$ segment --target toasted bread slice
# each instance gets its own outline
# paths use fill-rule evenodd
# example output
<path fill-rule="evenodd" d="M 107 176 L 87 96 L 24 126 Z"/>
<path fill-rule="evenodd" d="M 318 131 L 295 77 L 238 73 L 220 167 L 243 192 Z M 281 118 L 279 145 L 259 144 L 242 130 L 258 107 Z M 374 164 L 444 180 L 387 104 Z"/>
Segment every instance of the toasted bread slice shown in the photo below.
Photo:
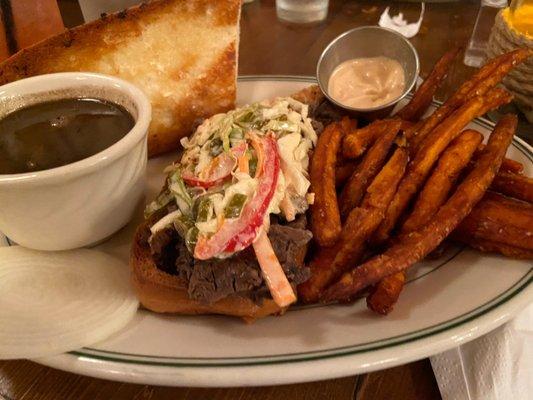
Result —
<path fill-rule="evenodd" d="M 211 304 L 205 304 L 190 298 L 187 291 L 188 283 L 180 277 L 166 273 L 157 267 L 152 257 L 147 239 L 150 235 L 149 224 L 145 221 L 137 229 L 133 242 L 130 255 L 131 281 L 139 300 L 144 307 L 155 312 L 162 313 L 185 314 L 220 314 L 240 317 L 248 321 L 252 321 L 259 318 L 274 314 L 280 314 L 284 312 L 272 299 L 265 299 L 260 305 L 247 298 L 236 295 L 232 295 L 219 300 Z M 296 93 L 292 97 L 309 105 L 312 113 L 324 99 L 324 97 L 317 85 L 313 85 Z M 307 247 L 301 249 L 300 257 L 303 262 L 307 249 Z"/>
<path fill-rule="evenodd" d="M 143 4 L 67 31 L 19 52 L 0 65 L 0 85 L 26 77 L 54 72 L 83 71 L 113 75 L 131 82 L 140 87 L 150 98 L 153 109 L 153 117 L 148 139 L 149 156 L 176 149 L 180 138 L 191 133 L 191 129 L 196 120 L 233 108 L 236 94 L 236 64 L 238 51 L 240 0 L 159 0 Z"/>

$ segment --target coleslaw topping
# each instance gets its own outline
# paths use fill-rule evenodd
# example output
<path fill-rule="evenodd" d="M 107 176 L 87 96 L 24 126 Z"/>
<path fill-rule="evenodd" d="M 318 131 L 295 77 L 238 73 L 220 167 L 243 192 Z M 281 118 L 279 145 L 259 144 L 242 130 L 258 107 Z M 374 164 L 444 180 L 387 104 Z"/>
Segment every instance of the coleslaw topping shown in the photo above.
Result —
<path fill-rule="evenodd" d="M 223 114 L 218 114 L 204 121 L 190 138 L 184 138 L 181 142 L 184 152 L 180 160 L 167 168 L 167 185 L 159 195 L 144 211 L 147 216 L 163 208 L 175 209 L 161 218 L 152 227 L 152 234 L 167 227 L 173 227 L 184 240 L 195 258 L 203 259 L 228 257 L 254 243 L 262 231 L 268 231 L 269 214 L 279 214 L 289 221 L 307 210 L 312 194 L 308 193 L 310 184 L 308 175 L 309 153 L 316 143 L 317 135 L 308 116 L 308 105 L 287 97 L 248 105 Z"/>

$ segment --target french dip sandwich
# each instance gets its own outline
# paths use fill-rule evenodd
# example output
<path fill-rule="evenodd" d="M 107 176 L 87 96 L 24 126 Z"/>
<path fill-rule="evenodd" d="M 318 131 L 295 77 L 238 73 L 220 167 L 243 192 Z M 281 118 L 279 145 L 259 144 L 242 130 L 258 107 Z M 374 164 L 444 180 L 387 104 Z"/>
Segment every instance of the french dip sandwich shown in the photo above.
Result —
<path fill-rule="evenodd" d="M 313 86 L 293 96 L 266 101 L 238 108 L 225 114 L 218 114 L 204 121 L 191 137 L 182 140 L 184 151 L 180 160 L 166 168 L 167 178 L 161 193 L 146 207 L 146 221 L 137 229 L 131 255 L 132 281 L 142 305 L 155 312 L 190 314 L 223 314 L 252 319 L 282 312 L 296 300 L 296 285 L 308 279 L 309 271 L 304 265 L 304 259 L 312 234 L 307 228 L 306 212 L 314 197 L 309 191 L 308 167 L 310 155 L 322 125 L 312 117 L 322 97 L 317 87 Z"/>

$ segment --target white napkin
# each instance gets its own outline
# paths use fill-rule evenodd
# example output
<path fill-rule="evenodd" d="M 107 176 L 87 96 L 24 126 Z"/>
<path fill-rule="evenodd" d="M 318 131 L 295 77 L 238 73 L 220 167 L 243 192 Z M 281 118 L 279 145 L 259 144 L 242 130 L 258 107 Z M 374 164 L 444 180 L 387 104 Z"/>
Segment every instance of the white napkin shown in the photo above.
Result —
<path fill-rule="evenodd" d="M 395 16 L 391 16 L 389 12 L 391 7 L 386 8 L 380 17 L 378 24 L 379 26 L 393 30 L 401 34 L 407 38 L 411 38 L 415 36 L 419 31 L 424 17 L 425 8 L 425 4 L 423 1 L 421 5 L 421 10 L 418 21 L 413 23 L 409 23 L 405 20 L 402 12 Z"/>
<path fill-rule="evenodd" d="M 524 400 L 533 398 L 533 304 L 531 304 L 513 320 L 491 332 L 473 341 L 430 358 L 431 362 L 443 400 Z"/>

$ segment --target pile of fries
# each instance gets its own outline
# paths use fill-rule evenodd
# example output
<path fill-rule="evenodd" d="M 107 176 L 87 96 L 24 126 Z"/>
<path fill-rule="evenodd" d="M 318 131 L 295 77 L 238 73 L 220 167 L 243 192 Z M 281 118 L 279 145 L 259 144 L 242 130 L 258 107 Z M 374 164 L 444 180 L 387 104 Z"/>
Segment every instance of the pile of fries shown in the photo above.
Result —
<path fill-rule="evenodd" d="M 512 101 L 512 95 L 496 86 L 513 67 L 533 55 L 528 49 L 519 49 L 491 60 L 467 81 L 441 106 L 427 118 L 421 119 L 431 104 L 435 92 L 446 76 L 460 49 L 454 49 L 443 56 L 406 106 L 390 118 L 375 121 L 362 128 L 357 128 L 357 122 L 346 117 L 327 126 L 319 138 L 310 166 L 311 189 L 315 194 L 315 202 L 311 209 L 311 226 L 316 244 L 310 262 L 311 278 L 298 288 L 300 300 L 307 303 L 339 301 L 348 302 L 366 289 L 368 307 L 377 313 L 386 314 L 392 310 L 405 283 L 405 270 L 441 247 L 445 239 L 455 240 L 482 251 L 495 252 L 511 257 L 533 259 L 533 179 L 523 176 L 523 165 L 516 161 L 504 158 L 517 126 L 517 116 L 507 114 L 498 122 L 485 145 L 481 133 L 465 128 L 473 119 Z"/>

